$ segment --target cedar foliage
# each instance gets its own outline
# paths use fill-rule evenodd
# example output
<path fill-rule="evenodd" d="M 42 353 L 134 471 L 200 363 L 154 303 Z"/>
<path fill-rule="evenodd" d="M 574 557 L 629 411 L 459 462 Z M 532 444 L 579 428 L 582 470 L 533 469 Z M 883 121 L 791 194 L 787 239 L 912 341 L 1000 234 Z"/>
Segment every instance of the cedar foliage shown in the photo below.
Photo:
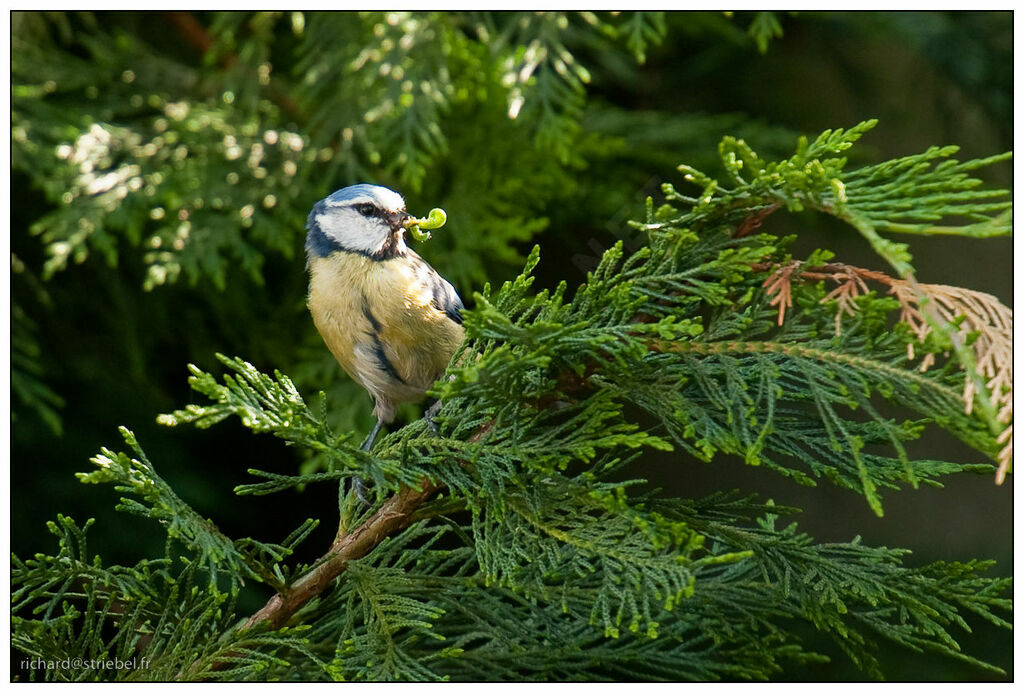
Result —
<path fill-rule="evenodd" d="M 724 137 L 718 149 L 726 179 L 680 165 L 689 187 L 662 186 L 665 202 L 630 223 L 644 241 L 635 249 L 616 243 L 580 285 L 533 291 L 536 247 L 516 279 L 477 291 L 465 316 L 467 339 L 432 392 L 442 401 L 437 435 L 420 419 L 381 437 L 371 455 L 358 450 L 362 430 L 336 412 L 364 404 L 338 388 L 309 398 L 286 372 L 263 372 L 244 357 L 219 356 L 222 374 L 192 364 L 189 384 L 202 401 L 158 417 L 163 425 L 207 428 L 233 419 L 296 450 L 302 461 L 291 474 L 254 467 L 238 495 L 272 496 L 326 483 L 338 488 L 338 504 L 273 538 L 230 537 L 178 495 L 127 428 L 124 450 L 102 449 L 81 482 L 114 485 L 121 511 L 156 522 L 167 537 L 163 555 L 112 565 L 90 551 L 85 523 L 60 515 L 47 526 L 58 541 L 56 553 L 12 558 L 12 641 L 20 653 L 37 658 L 149 659 L 148 669 L 30 672 L 30 678 L 150 680 L 761 680 L 826 659 L 800 638 L 803 624 L 830 638 L 865 674 L 880 678 L 879 643 L 933 651 L 994 671 L 981 653 L 965 654 L 956 639 L 975 617 L 1008 629 L 1009 579 L 987 577 L 988 560 L 914 565 L 903 550 L 815 541 L 786 518 L 795 510 L 726 490 L 701 498 L 674 498 L 645 487 L 631 465 L 652 449 L 713 463 L 732 455 L 806 485 L 830 483 L 860 495 L 881 516 L 884 496 L 958 473 L 991 473 L 1005 460 L 1011 422 L 1005 307 L 963 292 L 936 312 L 926 307 L 943 293 L 916 281 L 910 248 L 887 234 L 956 234 L 979 238 L 1011 232 L 1009 194 L 984 188 L 973 172 L 1006 156 L 959 162 L 949 146 L 858 168 L 848 165 L 847 152 L 875 122 L 798 139 L 790 157 L 760 157 L 742 138 Z M 46 276 L 98 253 L 112 264 L 130 248 L 142 252 L 147 289 L 183 280 L 224 285 L 234 266 L 258 279 L 267 253 L 292 253 L 303 199 L 327 192 L 323 167 L 343 177 L 392 176 L 396 184 L 446 202 L 472 193 L 471 179 L 487 171 L 492 198 L 435 236 L 462 285 L 482 282 L 487 254 L 540 230 L 530 210 L 568 184 L 575 159 L 587 152 L 580 124 L 588 73 L 564 46 L 575 31 L 597 42 L 619 41 L 639 60 L 666 31 L 661 15 L 459 14 L 377 15 L 221 14 L 210 24 L 205 61 L 222 78 L 207 103 L 183 99 L 207 73 L 159 59 L 124 35 L 107 40 L 86 15 L 74 51 L 47 51 L 27 40 L 15 46 L 14 162 L 40 179 L 59 206 L 34 227 L 47 249 Z M 793 239 L 760 231 L 765 217 L 789 211 L 833 215 L 863 236 L 894 274 L 861 275 L 822 249 L 796 259 Z M 30 321 L 17 341 L 22 401 L 59 426 L 59 397 L 35 378 Z M 277 94 L 267 55 L 285 20 L 297 38 L 295 71 L 311 77 L 286 95 Z M 916 458 L 910 442 L 940 428 L 983 454 L 991 465 Z M 241 592 L 254 586 L 295 606 L 281 624 L 239 606 Z M 406 514 L 358 556 L 343 547 L 394 506 Z M 297 551 L 320 524 L 339 527 L 331 550 L 319 562 L 297 559 Z M 83 76 L 58 88 L 17 81 L 32 62 Z M 31 15 L 24 26 L 59 41 L 70 20 Z M 372 481 L 377 502 L 364 509 L 345 490 L 354 476 Z M 760 50 L 779 32 L 778 19 L 765 15 L 749 26 Z M 333 564 L 335 576 L 306 600 L 297 599 L 301 587 Z M 528 188 L 515 176 L 502 188 L 503 166 L 526 166 L 538 176 Z M 431 166 L 458 159 L 442 189 Z M 229 92 L 235 120 L 224 119 L 214 103 Z M 138 80 L 149 80 L 155 98 L 133 99 Z M 480 129 L 449 133 L 447 119 Z M 862 279 L 881 281 L 893 295 L 869 289 Z M 103 102 L 75 108 L 79 94 Z"/>

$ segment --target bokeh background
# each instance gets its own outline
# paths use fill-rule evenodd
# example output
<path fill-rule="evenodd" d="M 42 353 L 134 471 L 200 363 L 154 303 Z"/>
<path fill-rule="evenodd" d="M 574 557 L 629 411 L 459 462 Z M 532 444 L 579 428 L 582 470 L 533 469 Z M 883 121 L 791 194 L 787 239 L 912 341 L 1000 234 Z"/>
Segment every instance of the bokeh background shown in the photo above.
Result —
<path fill-rule="evenodd" d="M 308 395 L 325 389 L 333 425 L 368 430 L 372 422 L 366 394 L 346 380 L 317 336 L 305 308 L 304 221 L 311 204 L 335 189 L 363 180 L 403 191 L 414 214 L 444 206 L 451 221 L 419 250 L 471 301 L 473 290 L 514 277 L 533 243 L 542 247 L 537 287 L 580 283 L 604 247 L 636 239 L 626 225 L 664 180 L 681 184 L 674 166 L 685 162 L 716 175 L 716 143 L 725 134 L 742 136 L 764 157 L 788 155 L 798 136 L 878 117 L 880 124 L 850 156 L 864 163 L 917 152 L 935 144 L 959 144 L 962 158 L 985 157 L 1012 147 L 1012 16 L 1009 12 L 705 13 L 222 13 L 186 12 L 53 13 L 17 12 L 12 14 L 12 549 L 21 556 L 54 548 L 44 524 L 58 513 L 97 518 L 91 545 L 110 564 L 162 553 L 161 531 L 114 510 L 116 492 L 82 485 L 73 477 L 103 445 L 120 450 L 119 424 L 133 429 L 159 471 L 184 498 L 231 535 L 278 540 L 281 527 L 334 512 L 335 494 L 323 488 L 269 500 L 231 494 L 250 466 L 287 473 L 304 462 L 279 441 L 254 437 L 232 420 L 205 431 L 157 426 L 156 416 L 196 401 L 187 384 L 186 363 L 221 372 L 213 354 L 239 355 L 262 369 L 286 371 Z M 862 498 L 826 485 L 805 489 L 726 457 L 706 465 L 674 455 L 646 457 L 637 472 L 669 494 L 691 496 L 734 487 L 803 509 L 798 526 L 821 541 L 850 539 L 911 549 L 908 564 L 992 557 L 997 574 L 1010 574 L 1012 562 L 1012 477 L 1000 488 L 987 476 L 951 477 L 943 487 L 887 494 L 884 518 L 875 517 Z M 1012 241 L 916 238 L 911 241 L 920 280 L 988 291 L 1012 306 Z M 884 270 L 855 232 L 828 219 L 779 213 L 769 219 L 765 231 L 799 234 L 798 250 L 829 247 L 845 262 Z M 882 653 L 883 664 L 894 680 L 987 680 L 999 678 L 953 661 L 899 651 Z M 973 621 L 964 649 L 1013 673 L 1011 635 Z M 858 680 L 863 677 L 836 649 L 807 630 L 807 642 L 833 656 L 833 663 L 786 672 L 790 679 Z M 933 435 L 911 452 L 969 462 L 978 456 L 949 439 Z M 991 186 L 1010 187 L 1011 166 L 1005 163 L 981 172 Z"/>

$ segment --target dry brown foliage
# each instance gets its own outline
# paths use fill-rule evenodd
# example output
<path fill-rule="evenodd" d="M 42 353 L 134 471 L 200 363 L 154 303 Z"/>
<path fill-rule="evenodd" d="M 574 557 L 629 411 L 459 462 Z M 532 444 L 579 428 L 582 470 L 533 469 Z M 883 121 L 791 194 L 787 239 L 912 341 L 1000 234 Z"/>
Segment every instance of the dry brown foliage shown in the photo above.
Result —
<path fill-rule="evenodd" d="M 855 314 L 857 307 L 855 299 L 869 291 L 868 280 L 884 284 L 901 305 L 900 321 L 906 323 L 922 343 L 934 329 L 921 309 L 926 299 L 933 310 L 933 315 L 950 324 L 960 320 L 958 330 L 960 339 L 966 342 L 971 334 L 977 335 L 971 345 L 978 372 L 985 378 L 991 404 L 997 412 L 998 421 L 1006 426 L 997 439 L 1000 446 L 996 483 L 1002 483 L 1012 461 L 1012 311 L 992 295 L 960 287 L 934 284 L 922 284 L 892 277 L 886 274 L 840 263 L 806 267 L 795 261 L 785 265 L 754 267 L 761 270 L 775 269 L 762 284 L 770 298 L 769 304 L 779 308 L 778 324 L 783 325 L 786 309 L 792 306 L 792 281 L 832 281 L 838 285 L 820 302 L 837 301 L 835 330 L 840 335 L 842 316 Z M 977 390 L 973 379 L 966 375 L 962 398 L 966 413 L 972 413 Z M 935 354 L 929 352 L 921 359 L 920 370 L 925 371 L 935 363 Z M 909 360 L 915 359 L 914 344 L 907 345 Z"/>

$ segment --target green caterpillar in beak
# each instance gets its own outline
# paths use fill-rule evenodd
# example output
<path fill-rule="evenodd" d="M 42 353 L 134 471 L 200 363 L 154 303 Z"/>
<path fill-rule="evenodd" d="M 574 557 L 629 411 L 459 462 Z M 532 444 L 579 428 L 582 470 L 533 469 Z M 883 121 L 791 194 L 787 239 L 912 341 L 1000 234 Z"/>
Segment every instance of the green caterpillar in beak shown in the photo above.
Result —
<path fill-rule="evenodd" d="M 412 217 L 404 221 L 403 225 L 409 232 L 413 239 L 417 241 L 423 241 L 428 240 L 431 236 L 429 230 L 441 228 L 446 222 L 447 216 L 444 210 L 439 208 L 434 208 L 429 213 L 427 219 L 416 218 Z"/>

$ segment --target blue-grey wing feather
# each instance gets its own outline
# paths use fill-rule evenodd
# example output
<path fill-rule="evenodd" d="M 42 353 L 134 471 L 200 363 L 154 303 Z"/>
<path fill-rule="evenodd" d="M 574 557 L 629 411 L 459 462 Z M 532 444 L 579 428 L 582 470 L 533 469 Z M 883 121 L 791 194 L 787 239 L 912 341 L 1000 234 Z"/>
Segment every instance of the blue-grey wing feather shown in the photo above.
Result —
<path fill-rule="evenodd" d="M 413 260 L 418 266 L 418 274 L 428 287 L 431 294 L 431 303 L 438 310 L 445 313 L 447 317 L 460 326 L 463 322 L 462 310 L 464 306 L 460 297 L 452 285 L 442 277 L 426 262 L 416 254 Z"/>
<path fill-rule="evenodd" d="M 463 321 L 462 311 L 464 308 L 463 302 L 452 285 L 435 272 L 434 280 L 432 303 L 438 310 L 442 311 L 455 323 L 461 325 Z"/>
<path fill-rule="evenodd" d="M 424 283 L 430 292 L 432 305 L 438 310 L 445 313 L 447 317 L 457 324 L 463 325 L 463 317 L 461 312 L 464 308 L 463 302 L 453 286 L 416 253 L 410 250 L 408 254 L 412 263 L 416 266 L 416 272 L 420 281 Z"/>

